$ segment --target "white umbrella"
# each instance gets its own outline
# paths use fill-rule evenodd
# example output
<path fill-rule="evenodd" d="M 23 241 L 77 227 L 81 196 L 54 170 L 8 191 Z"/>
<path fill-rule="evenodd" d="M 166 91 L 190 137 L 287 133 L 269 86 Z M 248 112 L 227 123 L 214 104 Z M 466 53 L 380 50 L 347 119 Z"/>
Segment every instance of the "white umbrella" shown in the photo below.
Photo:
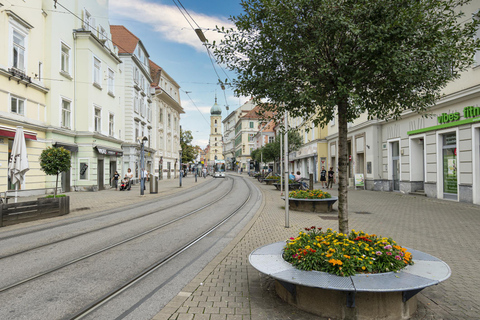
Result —
<path fill-rule="evenodd" d="M 12 148 L 8 169 L 8 173 L 10 177 L 12 183 L 15 184 L 15 189 L 18 190 L 18 184 L 20 184 L 24 181 L 24 177 L 25 173 L 29 170 L 29 166 L 27 156 L 27 152 L 23 128 L 24 127 L 18 126 L 16 132 Z M 17 198 L 17 193 L 15 197 L 15 203 Z"/>

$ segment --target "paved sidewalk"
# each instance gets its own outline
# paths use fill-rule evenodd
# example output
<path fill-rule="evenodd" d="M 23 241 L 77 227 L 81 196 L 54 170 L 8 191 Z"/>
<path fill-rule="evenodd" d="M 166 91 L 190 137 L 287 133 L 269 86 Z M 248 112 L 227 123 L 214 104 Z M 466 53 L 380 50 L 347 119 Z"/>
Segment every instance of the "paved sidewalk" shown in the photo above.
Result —
<path fill-rule="evenodd" d="M 389 192 L 377 192 L 349 189 L 349 224 L 350 228 L 380 235 L 389 236 L 396 240 L 400 245 L 417 249 L 433 255 L 447 262 L 452 270 L 452 276 L 446 281 L 436 286 L 428 288 L 419 293 L 419 308 L 413 319 L 480 319 L 480 273 L 478 269 L 480 261 L 480 251 L 476 245 L 480 220 L 480 206 Z M 284 240 L 296 235 L 305 227 L 315 226 L 337 230 L 336 211 L 330 214 L 313 214 L 290 211 L 290 228 L 285 228 L 285 215 L 280 193 L 272 186 L 267 186 L 244 175 L 248 179 L 252 179 L 264 195 L 262 207 L 254 218 L 234 240 L 212 261 L 173 299 L 152 319 L 157 320 L 245 320 L 288 319 L 303 320 L 320 318 L 291 307 L 276 296 L 272 279 L 259 273 L 248 264 L 248 256 L 251 251 L 263 245 Z M 329 190 L 333 195 L 337 195 L 337 190 Z"/>

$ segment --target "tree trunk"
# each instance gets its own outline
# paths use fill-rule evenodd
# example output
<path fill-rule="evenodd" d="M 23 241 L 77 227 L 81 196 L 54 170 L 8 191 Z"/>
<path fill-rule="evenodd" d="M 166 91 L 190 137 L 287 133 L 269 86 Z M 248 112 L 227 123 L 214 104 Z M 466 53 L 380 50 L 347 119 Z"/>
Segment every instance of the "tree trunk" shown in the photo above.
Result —
<path fill-rule="evenodd" d="M 347 118 L 348 102 L 347 100 L 342 100 L 338 105 L 338 128 L 339 132 L 338 155 L 338 170 L 339 174 L 338 189 L 338 208 L 339 212 L 338 214 L 339 232 L 341 233 L 348 234 L 349 230 L 348 223 L 348 204 L 347 200 L 348 186 L 348 177 L 347 173 L 348 165 L 348 152 L 347 148 L 348 144 L 347 140 L 348 124 Z"/>
<path fill-rule="evenodd" d="M 56 198 L 58 185 L 58 178 L 59 174 L 57 172 L 56 179 L 56 186 L 54 192 L 54 198 Z"/>

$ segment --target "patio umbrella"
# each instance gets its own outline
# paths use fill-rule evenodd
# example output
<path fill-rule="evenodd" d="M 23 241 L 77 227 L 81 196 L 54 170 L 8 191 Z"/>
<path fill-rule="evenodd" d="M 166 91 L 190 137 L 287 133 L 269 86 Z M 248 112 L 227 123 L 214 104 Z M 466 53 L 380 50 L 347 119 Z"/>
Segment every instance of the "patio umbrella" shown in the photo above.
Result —
<path fill-rule="evenodd" d="M 8 169 L 8 173 L 11 179 L 11 183 L 15 184 L 15 190 L 18 190 L 18 185 L 24 181 L 24 177 L 25 173 L 29 170 L 29 166 L 27 156 L 27 152 L 25 139 L 23 129 L 24 128 L 18 125 L 16 132 L 12 148 Z M 17 199 L 17 192 L 15 198 L 15 203 Z"/>

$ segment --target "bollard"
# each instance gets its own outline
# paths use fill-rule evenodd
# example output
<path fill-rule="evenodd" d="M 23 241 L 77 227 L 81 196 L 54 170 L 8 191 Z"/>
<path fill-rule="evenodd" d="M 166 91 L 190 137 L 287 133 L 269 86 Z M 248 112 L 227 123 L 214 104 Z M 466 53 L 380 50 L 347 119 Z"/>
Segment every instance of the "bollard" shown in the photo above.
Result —
<path fill-rule="evenodd" d="M 309 190 L 313 190 L 314 188 L 313 173 L 310 173 L 309 176 Z"/>
<path fill-rule="evenodd" d="M 157 194 L 158 192 L 158 177 L 157 177 L 152 174 L 150 174 L 150 194 Z"/>

